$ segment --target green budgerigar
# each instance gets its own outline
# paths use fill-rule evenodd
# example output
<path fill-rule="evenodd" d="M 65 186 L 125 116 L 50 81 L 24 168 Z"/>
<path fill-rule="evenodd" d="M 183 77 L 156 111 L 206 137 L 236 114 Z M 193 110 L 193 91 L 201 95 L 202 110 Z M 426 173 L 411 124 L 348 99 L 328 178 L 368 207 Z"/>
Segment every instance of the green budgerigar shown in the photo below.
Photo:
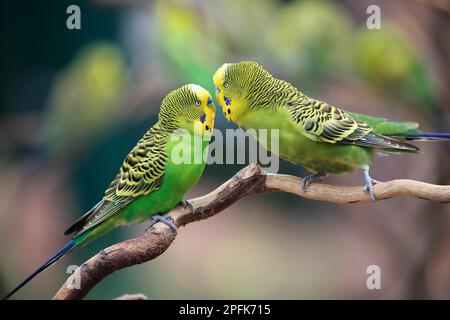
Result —
<path fill-rule="evenodd" d="M 418 124 L 414 122 L 394 122 L 381 118 L 345 111 L 324 102 L 308 97 L 289 83 L 274 77 L 255 62 L 244 61 L 236 63 L 226 63 L 216 71 L 213 77 L 216 93 L 216 99 L 221 106 L 225 117 L 245 129 L 279 129 L 279 156 L 295 164 L 300 164 L 312 173 L 303 179 L 301 189 L 304 193 L 309 183 L 315 179 L 328 175 L 343 174 L 359 169 L 363 170 L 365 183 L 364 190 L 369 192 L 371 199 L 375 200 L 373 185 L 375 181 L 369 175 L 369 167 L 372 163 L 375 154 L 385 154 L 406 152 L 415 153 L 420 149 L 404 141 L 413 140 L 450 140 L 450 133 L 425 133 L 418 130 Z M 270 149 L 270 145 L 266 143 L 265 147 Z"/>
<path fill-rule="evenodd" d="M 176 229 L 175 225 L 170 220 L 158 215 L 167 212 L 179 204 L 193 205 L 183 199 L 188 190 L 196 184 L 202 175 L 206 163 L 204 159 L 214 125 L 215 109 L 211 96 L 206 89 L 191 83 L 169 93 L 162 102 L 159 118 L 156 124 L 150 128 L 126 157 L 117 175 L 105 192 L 103 199 L 65 231 L 65 235 L 72 235 L 72 240 L 15 288 L 6 298 L 8 298 L 32 279 L 74 248 L 79 247 L 117 227 L 135 222 L 142 222 L 153 217 L 152 223 L 161 221 Z"/>

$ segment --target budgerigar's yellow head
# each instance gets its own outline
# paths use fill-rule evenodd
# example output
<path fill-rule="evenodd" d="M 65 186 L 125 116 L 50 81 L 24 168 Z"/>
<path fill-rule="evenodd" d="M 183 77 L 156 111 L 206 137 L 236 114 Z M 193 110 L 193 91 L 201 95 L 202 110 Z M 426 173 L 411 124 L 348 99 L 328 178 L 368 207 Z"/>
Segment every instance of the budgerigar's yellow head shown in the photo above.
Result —
<path fill-rule="evenodd" d="M 174 129 L 184 129 L 205 135 L 210 135 L 214 127 L 215 109 L 210 93 L 207 90 L 200 86 L 195 84 L 187 84 L 169 93 L 163 100 L 159 117 L 161 124 Z"/>
<path fill-rule="evenodd" d="M 257 62 L 245 61 L 236 63 L 225 63 L 217 70 L 213 77 L 215 88 L 216 101 L 219 103 L 226 118 L 238 124 L 239 126 L 241 117 L 246 113 L 251 106 L 252 92 L 254 92 L 254 88 L 260 81 L 271 77 L 269 73 L 263 69 Z"/>

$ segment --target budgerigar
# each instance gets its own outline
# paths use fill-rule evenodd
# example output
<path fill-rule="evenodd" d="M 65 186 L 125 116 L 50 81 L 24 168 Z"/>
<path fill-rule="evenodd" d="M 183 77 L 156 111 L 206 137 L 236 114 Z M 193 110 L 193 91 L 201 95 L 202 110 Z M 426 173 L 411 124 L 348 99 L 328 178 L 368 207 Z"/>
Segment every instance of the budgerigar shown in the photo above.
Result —
<path fill-rule="evenodd" d="M 418 130 L 418 124 L 414 122 L 392 122 L 385 119 L 341 110 L 327 103 L 308 97 L 287 82 L 276 78 L 255 62 L 244 61 L 236 63 L 226 63 L 216 71 L 213 77 L 216 93 L 216 99 L 221 106 L 225 117 L 245 129 L 279 129 L 279 156 L 295 164 L 300 164 L 312 173 L 303 179 L 301 189 L 304 193 L 309 183 L 315 179 L 323 176 L 348 173 L 357 169 L 363 169 L 365 183 L 364 190 L 370 193 L 371 200 L 375 200 L 373 185 L 375 181 L 369 175 L 369 167 L 372 163 L 375 153 L 386 154 L 404 152 L 416 152 L 420 149 L 404 141 L 409 140 L 450 140 L 450 133 L 424 133 Z M 271 145 L 265 145 L 269 150 Z"/>
<path fill-rule="evenodd" d="M 159 118 L 156 124 L 150 128 L 126 157 L 119 172 L 106 191 L 103 199 L 71 226 L 64 234 L 73 234 L 72 240 L 15 288 L 6 298 L 8 298 L 38 274 L 53 264 L 63 256 L 75 248 L 82 246 L 116 227 L 134 222 L 142 222 L 153 216 L 153 222 L 162 221 L 175 228 L 171 221 L 160 216 L 181 203 L 192 206 L 192 204 L 183 200 L 187 191 L 197 183 L 203 172 L 206 163 L 204 159 L 214 125 L 215 109 L 211 96 L 208 91 L 197 85 L 191 84 L 182 87 L 169 93 L 162 102 Z"/>

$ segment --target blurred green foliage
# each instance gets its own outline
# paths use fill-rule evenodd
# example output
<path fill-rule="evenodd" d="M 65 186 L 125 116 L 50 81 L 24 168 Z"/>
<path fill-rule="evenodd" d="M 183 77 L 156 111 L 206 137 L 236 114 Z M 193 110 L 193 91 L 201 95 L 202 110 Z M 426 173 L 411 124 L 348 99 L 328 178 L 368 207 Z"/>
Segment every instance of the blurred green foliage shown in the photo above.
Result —
<path fill-rule="evenodd" d="M 172 82 L 193 83 L 199 84 L 207 88 L 211 87 L 211 74 L 216 67 L 220 60 L 220 56 L 223 51 L 223 45 L 217 29 L 213 27 L 214 21 L 207 11 L 201 9 L 200 2 L 198 7 L 189 5 L 184 1 L 156 1 L 154 11 L 155 13 L 154 18 L 155 44 L 161 53 L 160 58 L 165 67 L 166 75 Z M 206 8 L 212 9 L 208 4 Z"/>
<path fill-rule="evenodd" d="M 356 37 L 354 55 L 357 70 L 368 83 L 378 88 L 381 93 L 400 99 L 430 115 L 435 111 L 436 105 L 436 94 L 430 72 L 421 55 L 406 36 L 392 24 L 385 24 L 382 30 L 370 30 L 361 28 Z"/>
<path fill-rule="evenodd" d="M 80 143 L 89 142 L 94 136 L 104 135 L 106 130 L 111 130 L 117 123 L 117 119 L 122 113 L 119 108 L 123 107 L 123 100 L 129 80 L 128 72 L 123 55 L 118 47 L 107 43 L 93 43 L 83 48 L 73 60 L 55 79 L 49 94 L 45 116 L 45 122 L 43 128 L 44 142 L 48 148 L 54 152 L 68 151 L 69 145 L 72 152 L 78 148 Z"/>
<path fill-rule="evenodd" d="M 291 3 L 283 6 L 275 12 L 271 28 L 267 31 L 266 44 L 270 51 L 272 60 L 276 67 L 280 68 L 292 81 L 302 84 L 302 90 L 308 90 L 311 85 L 316 86 L 329 75 L 337 76 L 348 69 L 351 61 L 351 56 L 348 49 L 351 45 L 353 25 L 350 15 L 337 3 L 324 1 L 294 1 Z"/>

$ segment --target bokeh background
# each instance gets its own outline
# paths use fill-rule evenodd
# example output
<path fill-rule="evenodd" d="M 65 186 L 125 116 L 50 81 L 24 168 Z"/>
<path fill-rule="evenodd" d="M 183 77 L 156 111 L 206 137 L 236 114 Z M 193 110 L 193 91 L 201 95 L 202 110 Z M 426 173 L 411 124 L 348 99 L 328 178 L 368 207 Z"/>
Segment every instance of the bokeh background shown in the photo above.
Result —
<path fill-rule="evenodd" d="M 249 59 L 258 61 L 275 75 L 293 83 L 307 94 L 349 110 L 393 119 L 418 121 L 425 131 L 450 131 L 450 41 L 450 3 L 446 0 L 361 1 L 353 0 L 332 1 L 230 0 L 226 1 L 174 0 L 166 1 L 120 0 L 60 1 L 43 2 L 3 1 L 1 12 L 0 207 L 0 291 L 5 293 L 67 241 L 62 235 L 66 227 L 98 201 L 129 150 L 155 120 L 161 100 L 169 91 L 186 83 L 198 83 L 213 92 L 212 75 L 222 63 Z M 285 194 L 264 194 L 243 199 L 217 216 L 181 229 L 175 242 L 166 253 L 154 261 L 115 273 L 93 289 L 87 299 L 110 299 L 125 293 L 144 293 L 151 299 L 180 298 L 310 298 L 388 298 L 450 298 L 450 206 L 416 199 L 396 198 L 374 204 L 340 205 L 311 201 Z M 371 171 L 375 179 L 409 178 L 439 184 L 450 184 L 450 143 L 420 143 L 423 154 L 378 158 Z M 65 280 L 67 266 L 79 264 L 106 246 L 142 234 L 144 224 L 120 229 L 69 255 L 18 293 L 14 298 L 49 299 Z M 214 189 L 244 166 L 232 165 L 210 165 L 190 196 L 202 195 Z M 380 5 L 382 30 L 368 30 L 366 8 L 371 4 Z M 72 3 L 81 7 L 81 30 L 68 30 L 66 9 Z M 367 290 L 367 267 L 374 264 L 381 267 L 381 290 Z M 326 182 L 347 185 L 362 185 L 361 172 L 330 179 Z M 282 162 L 280 172 L 305 175 L 303 168 Z M 216 119 L 217 129 L 234 128 L 219 112 Z"/>

